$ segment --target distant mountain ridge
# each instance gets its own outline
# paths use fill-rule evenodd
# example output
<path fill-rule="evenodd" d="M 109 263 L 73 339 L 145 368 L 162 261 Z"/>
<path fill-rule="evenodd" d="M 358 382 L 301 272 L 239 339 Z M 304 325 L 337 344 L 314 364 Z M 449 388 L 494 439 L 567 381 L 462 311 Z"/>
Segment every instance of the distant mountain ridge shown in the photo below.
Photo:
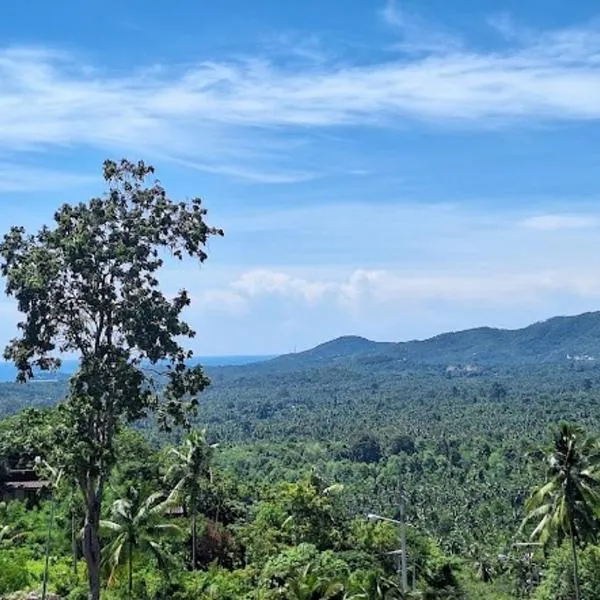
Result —
<path fill-rule="evenodd" d="M 466 372 L 476 372 L 476 367 L 509 367 L 540 364 L 564 364 L 581 361 L 600 364 L 600 311 L 571 316 L 558 316 L 515 330 L 484 327 L 440 334 L 428 339 L 402 342 L 377 342 L 358 336 L 343 336 L 323 343 L 309 350 L 274 357 L 258 356 L 197 357 L 194 361 L 204 365 L 211 376 L 248 376 L 290 372 L 323 367 L 365 367 L 370 369 L 397 370 L 436 367 Z M 40 381 L 64 380 L 74 372 L 78 363 L 66 360 L 60 373 L 41 374 Z M 12 364 L 0 362 L 0 381 L 14 381 L 16 372 Z"/>
<path fill-rule="evenodd" d="M 306 351 L 282 356 L 259 364 L 249 365 L 246 369 L 286 370 L 316 366 L 356 364 L 422 366 L 428 365 L 449 366 L 455 365 L 508 366 L 542 363 L 565 363 L 569 361 L 600 361 L 600 312 L 589 312 L 575 316 L 559 316 L 518 329 L 511 330 L 482 327 L 461 331 L 444 333 L 428 339 L 403 342 L 378 342 L 355 336 L 345 336 L 326 342 Z"/>

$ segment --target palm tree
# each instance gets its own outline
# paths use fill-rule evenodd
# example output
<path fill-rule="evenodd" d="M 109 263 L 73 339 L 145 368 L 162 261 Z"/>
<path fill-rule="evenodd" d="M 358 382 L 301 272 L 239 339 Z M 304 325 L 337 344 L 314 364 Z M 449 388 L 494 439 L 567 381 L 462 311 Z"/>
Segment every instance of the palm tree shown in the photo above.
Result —
<path fill-rule="evenodd" d="M 496 570 L 493 562 L 491 558 L 477 543 L 474 543 L 469 547 L 468 554 L 474 565 L 477 579 L 485 583 L 490 583 L 495 577 Z"/>
<path fill-rule="evenodd" d="M 192 431 L 187 438 L 182 449 L 171 448 L 170 453 L 176 460 L 169 469 L 166 476 L 169 481 L 177 480 L 175 488 L 183 501 L 184 508 L 191 518 L 192 550 L 192 568 L 195 569 L 197 565 L 197 527 L 198 507 L 203 484 L 212 479 L 211 464 L 216 444 L 209 444 L 206 439 L 206 429 Z"/>
<path fill-rule="evenodd" d="M 133 586 L 133 561 L 135 553 L 149 552 L 155 557 L 160 568 L 166 569 L 169 564 L 169 557 L 157 540 L 163 537 L 173 537 L 181 534 L 180 528 L 173 524 L 164 522 L 164 514 L 173 504 L 174 498 L 171 494 L 166 500 L 163 493 L 155 493 L 145 497 L 138 490 L 131 488 L 128 497 L 116 500 L 112 507 L 112 521 L 104 520 L 100 522 L 101 530 L 115 536 L 106 548 L 105 564 L 109 569 L 109 585 L 115 584 L 117 571 L 125 564 L 127 565 L 128 581 L 128 594 L 131 599 Z"/>
<path fill-rule="evenodd" d="M 387 578 L 375 573 L 371 573 L 364 582 L 362 582 L 355 593 L 347 597 L 352 600 L 402 600 L 404 597 L 397 583 Z"/>
<path fill-rule="evenodd" d="M 291 600 L 342 600 L 344 596 L 344 587 L 343 583 L 336 581 L 332 581 L 317 574 L 313 569 L 313 564 L 308 564 L 305 568 L 289 579 L 286 586 L 287 590 L 287 597 Z"/>
<path fill-rule="evenodd" d="M 587 438 L 579 427 L 566 423 L 561 423 L 555 432 L 552 449 L 548 457 L 547 479 L 545 483 L 534 491 L 525 505 L 526 515 L 522 527 L 534 519 L 538 522 L 530 537 L 546 544 L 554 535 L 560 540 L 564 537 L 570 538 L 573 564 L 573 580 L 576 600 L 580 599 L 577 547 L 578 542 L 594 539 L 597 532 L 597 517 L 600 504 L 600 480 L 598 468 L 598 445 Z"/>

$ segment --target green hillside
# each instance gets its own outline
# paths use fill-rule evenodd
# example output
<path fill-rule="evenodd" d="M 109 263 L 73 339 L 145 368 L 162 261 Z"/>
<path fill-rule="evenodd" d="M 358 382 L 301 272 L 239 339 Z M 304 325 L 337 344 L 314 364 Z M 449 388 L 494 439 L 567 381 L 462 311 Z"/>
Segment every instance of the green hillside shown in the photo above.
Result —
<path fill-rule="evenodd" d="M 555 317 L 517 330 L 506 330 L 484 327 L 457 332 L 444 333 L 429 339 L 396 343 L 371 341 L 360 337 L 346 336 L 327 342 L 307 351 L 283 356 L 261 364 L 248 366 L 246 372 L 291 370 L 326 364 L 353 365 L 367 364 L 372 368 L 392 368 L 417 367 L 421 365 L 449 366 L 455 364 L 474 364 L 484 366 L 497 366 L 551 363 L 565 364 L 572 360 L 600 359 L 600 312 L 592 312 L 574 316 Z"/>

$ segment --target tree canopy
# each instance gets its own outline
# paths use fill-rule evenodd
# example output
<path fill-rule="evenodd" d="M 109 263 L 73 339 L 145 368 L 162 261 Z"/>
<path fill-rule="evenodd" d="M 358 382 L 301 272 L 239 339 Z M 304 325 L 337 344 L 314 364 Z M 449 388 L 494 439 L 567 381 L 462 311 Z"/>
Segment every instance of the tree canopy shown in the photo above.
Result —
<path fill-rule="evenodd" d="M 76 205 L 64 205 L 55 213 L 53 226 L 44 226 L 34 235 L 15 225 L 0 244 L 1 271 L 6 279 L 6 294 L 15 297 L 24 319 L 18 324 L 21 335 L 10 342 L 4 356 L 15 363 L 20 381 L 31 379 L 34 367 L 45 370 L 59 367 L 64 353 L 75 353 L 80 359 L 80 367 L 70 381 L 67 397 L 61 406 L 60 461 L 71 472 L 84 497 L 86 509 L 84 545 L 93 599 L 99 598 L 100 539 L 98 529 L 105 484 L 115 460 L 115 437 L 124 425 L 156 411 L 162 424 L 184 424 L 187 412 L 197 404 L 196 396 L 209 382 L 201 367 L 186 364 L 193 355 L 179 341 L 196 335 L 180 315 L 191 299 L 184 289 L 170 297 L 160 288 L 159 275 L 168 256 L 181 261 L 187 256 L 201 263 L 207 258 L 206 245 L 210 236 L 222 235 L 222 231 L 205 224 L 206 210 L 198 197 L 184 202 L 173 201 L 159 182 L 145 183 L 155 170 L 141 161 L 136 163 L 105 161 L 103 172 L 108 189 L 105 195 Z M 161 366 L 161 385 L 143 369 L 149 364 Z"/>

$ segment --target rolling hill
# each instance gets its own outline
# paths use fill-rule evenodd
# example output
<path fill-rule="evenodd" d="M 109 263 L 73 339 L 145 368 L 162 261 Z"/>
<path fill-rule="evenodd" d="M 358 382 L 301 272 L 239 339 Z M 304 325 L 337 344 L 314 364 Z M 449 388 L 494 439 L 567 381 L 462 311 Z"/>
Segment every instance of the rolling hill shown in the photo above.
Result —
<path fill-rule="evenodd" d="M 513 366 L 531 364 L 565 364 L 571 361 L 590 361 L 600 360 L 600 312 L 592 312 L 574 316 L 562 316 L 535 323 L 522 329 L 509 330 L 484 327 L 441 334 L 429 339 L 395 343 L 389 342 L 377 342 L 354 336 L 341 337 L 324 343 L 307 351 L 284 355 L 274 359 L 241 367 L 244 372 L 255 372 L 301 370 L 312 367 L 364 365 L 400 368 L 405 367 L 467 365 L 494 366 Z"/>
<path fill-rule="evenodd" d="M 235 405 L 238 416 L 243 413 L 246 405 L 253 406 L 275 396 L 282 407 L 309 393 L 317 402 L 325 394 L 346 396 L 350 393 L 359 396 L 362 390 L 374 385 L 391 388 L 407 378 L 415 377 L 424 383 L 431 377 L 484 375 L 491 376 L 526 376 L 538 381 L 540 377 L 547 378 L 555 369 L 561 377 L 573 365 L 597 372 L 600 367 L 600 311 L 575 316 L 557 317 L 516 330 L 507 330 L 485 327 L 442 334 L 429 339 L 404 342 L 377 342 L 355 336 L 345 336 L 324 343 L 309 350 L 269 359 L 265 357 L 243 357 L 239 359 L 199 360 L 205 367 L 213 383 L 203 396 L 203 401 L 214 408 L 214 418 L 218 420 Z M 68 362 L 63 373 L 49 374 L 25 386 L 0 382 L 0 415 L 16 412 L 25 406 L 51 405 L 64 395 L 67 377 L 75 366 Z M 0 373 L 12 381 L 15 369 L 5 364 Z"/>

